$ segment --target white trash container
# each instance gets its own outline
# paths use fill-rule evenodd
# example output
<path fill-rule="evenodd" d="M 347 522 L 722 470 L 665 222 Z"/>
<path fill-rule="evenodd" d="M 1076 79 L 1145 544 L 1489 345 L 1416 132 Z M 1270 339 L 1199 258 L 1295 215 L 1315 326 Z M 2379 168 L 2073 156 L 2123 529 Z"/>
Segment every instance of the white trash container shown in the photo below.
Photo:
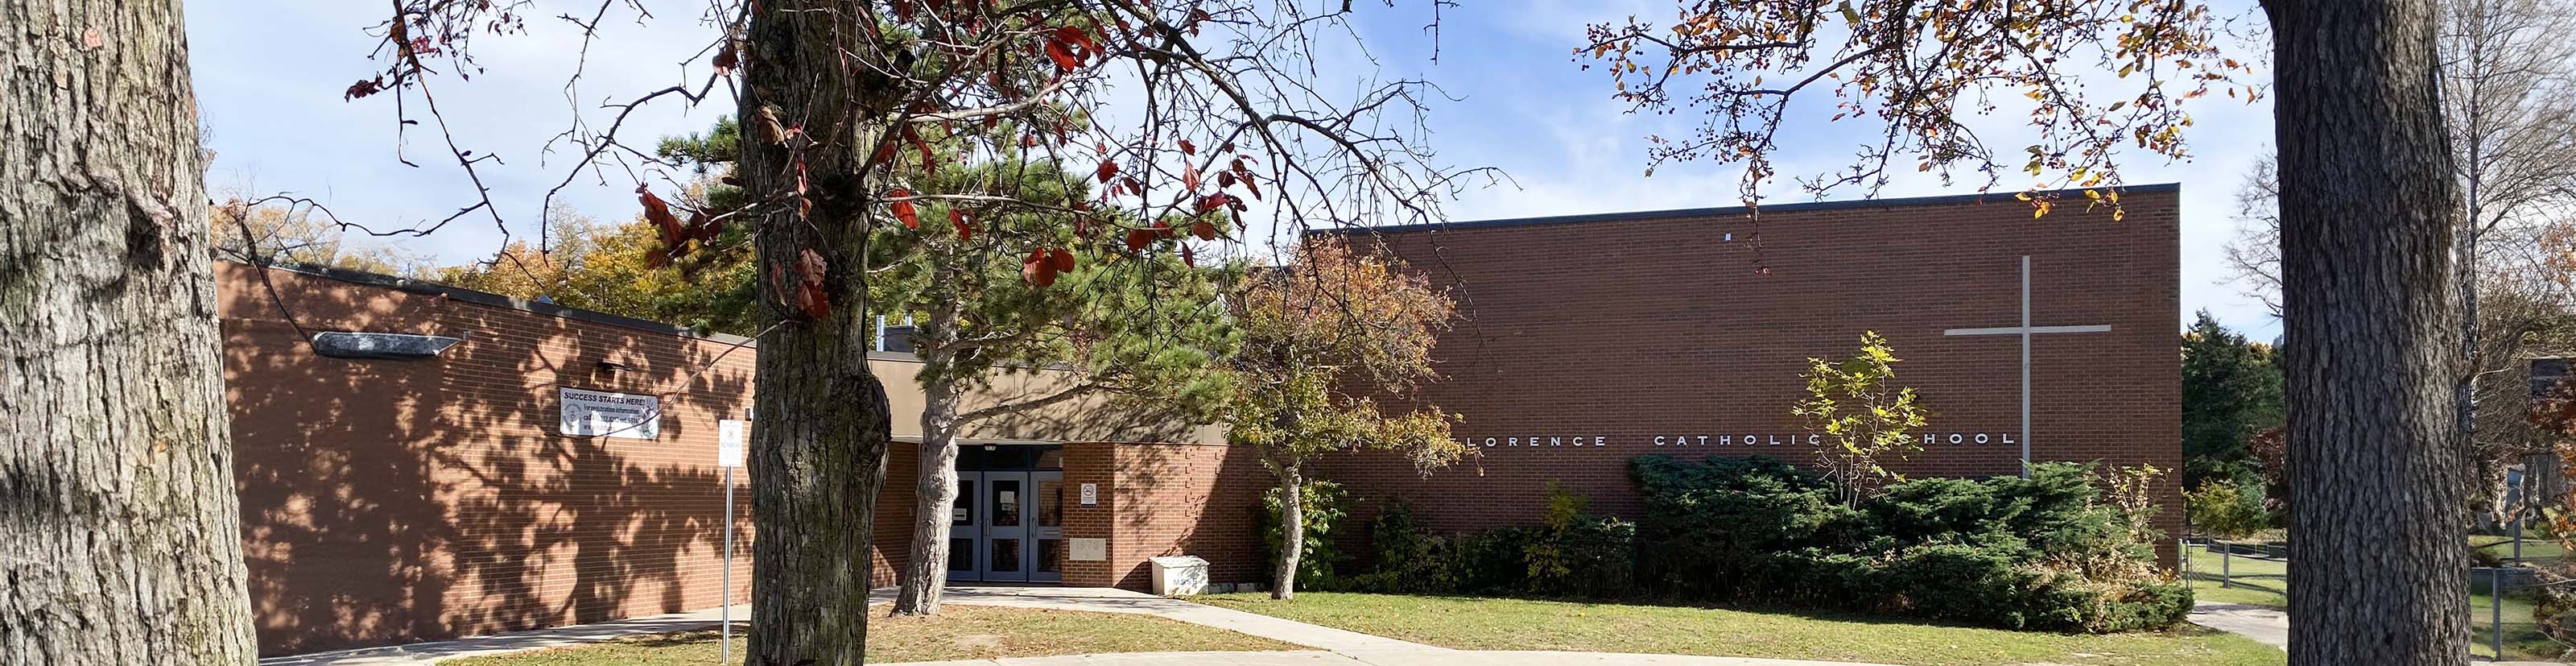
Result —
<path fill-rule="evenodd" d="M 1152 591 L 1159 596 L 1174 597 L 1199 595 L 1204 593 L 1208 584 L 1209 563 L 1200 557 L 1183 555 L 1150 558 L 1153 570 L 1152 579 Z"/>

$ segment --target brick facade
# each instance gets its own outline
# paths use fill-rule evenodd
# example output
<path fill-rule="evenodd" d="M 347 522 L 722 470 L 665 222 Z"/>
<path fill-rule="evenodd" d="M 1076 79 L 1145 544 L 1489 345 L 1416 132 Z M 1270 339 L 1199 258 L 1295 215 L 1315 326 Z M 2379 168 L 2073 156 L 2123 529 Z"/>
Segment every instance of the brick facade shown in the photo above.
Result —
<path fill-rule="evenodd" d="M 1536 522 L 1551 480 L 1590 497 L 1594 510 L 1634 517 L 1639 508 L 1625 466 L 1637 454 L 1812 456 L 1809 447 L 1767 443 L 1804 434 L 1789 412 L 1806 358 L 1850 355 L 1863 329 L 1885 333 L 1902 359 L 1898 374 L 1936 413 L 1930 429 L 1946 439 L 1899 468 L 1912 475 L 2012 474 L 2018 450 L 1997 437 L 2017 430 L 2018 338 L 1944 336 L 1944 329 L 2018 324 L 2018 257 L 2032 256 L 2034 324 L 2111 324 L 2112 332 L 2039 336 L 2032 347 L 2036 457 L 2180 468 L 2177 343 L 2177 193 L 2171 186 L 2130 189 L 2124 222 L 2071 203 L 2042 220 L 2008 197 L 1769 206 L 1758 229 L 1738 211 L 1709 210 L 1389 229 L 1384 241 L 1459 299 L 1463 320 L 1436 348 L 1444 375 L 1423 397 L 1465 417 L 1456 434 L 1474 439 L 1483 455 L 1425 478 L 1395 456 L 1352 453 L 1322 460 L 1315 476 L 1342 482 L 1359 501 L 1337 539 L 1344 554 L 1366 553 L 1366 521 L 1384 500 L 1408 497 L 1435 530 L 1462 531 Z M 714 466 L 716 419 L 741 417 L 750 400 L 755 350 L 723 336 L 695 336 L 664 325 L 365 275 L 218 265 L 218 280 L 251 586 L 263 655 L 396 643 L 714 607 L 728 596 L 718 583 L 722 476 Z M 1107 559 L 1065 563 L 1064 585 L 1146 587 L 1149 557 L 1187 553 L 1210 559 L 1214 583 L 1258 582 L 1265 565 L 1253 514 L 1270 479 L 1251 450 L 1225 446 L 1222 431 L 1123 410 L 1103 399 L 1070 402 L 978 426 L 967 441 L 1062 443 L 1064 492 L 1095 483 L 1098 505 L 1065 501 L 1065 538 L 1106 540 Z M 664 414 L 658 439 L 578 438 L 557 434 L 560 386 L 660 396 Z M 910 538 L 915 445 L 898 441 L 890 452 L 872 558 L 876 584 L 891 584 Z M 325 330 L 431 333 L 465 340 L 435 360 L 323 359 L 305 348 L 302 334 Z M 897 438 L 918 433 L 917 362 L 892 354 L 870 362 L 887 384 Z M 1064 373 L 1017 373 L 964 407 L 1069 381 Z M 739 494 L 736 602 L 748 597 L 749 492 Z M 2180 507 L 2171 475 L 2155 491 L 2166 507 Z"/>
<path fill-rule="evenodd" d="M 1848 358 L 1865 330 L 1883 333 L 1897 354 L 1899 383 L 1917 388 L 1940 442 L 1895 468 L 1909 475 L 1979 476 L 2017 473 L 2019 445 L 2000 442 L 2019 428 L 2019 339 L 2012 335 L 1950 336 L 1944 329 L 2016 326 L 2020 316 L 2020 256 L 2032 257 L 2031 312 L 2034 326 L 2110 324 L 2111 332 L 2036 335 L 2031 350 L 2033 448 L 2036 460 L 2148 464 L 2170 471 L 2154 489 L 2168 533 L 2179 528 L 2178 189 L 2170 185 L 2130 188 L 2120 222 L 2105 209 L 2086 211 L 2079 193 L 2042 219 L 2010 195 L 1765 206 L 1758 227 L 1738 208 L 1469 223 L 1381 230 L 1383 243 L 1458 300 L 1462 320 L 1434 348 L 1444 377 L 1420 397 L 1463 418 L 1454 434 L 1473 439 L 1482 455 L 1423 478 L 1393 454 L 1353 454 L 1327 459 L 1321 475 L 1341 482 L 1361 500 L 1352 517 L 1362 522 L 1387 498 L 1407 498 L 1434 530 L 1461 531 L 1537 522 L 1551 481 L 1589 497 L 1593 510 L 1633 518 L 1642 510 L 1626 471 L 1636 455 L 1766 455 L 1807 463 L 1816 449 L 1790 441 L 1807 434 L 1789 410 L 1804 391 L 1805 358 Z M 1341 549 L 1360 554 L 1365 522 L 1356 523 Z"/>
<path fill-rule="evenodd" d="M 743 353 L 712 361 L 727 346 L 714 341 L 653 334 L 609 324 L 458 301 L 436 293 L 362 285 L 281 270 L 259 271 L 229 263 L 218 265 L 227 376 L 251 589 L 263 654 L 289 653 L 585 622 L 718 606 L 722 480 L 714 466 L 715 420 L 747 406 L 752 357 Z M 660 439 L 572 438 L 558 435 L 557 386 L 664 395 Z M 306 329 L 425 333 L 465 338 L 436 361 L 352 360 L 319 357 L 305 348 L 296 326 Z M 291 322 L 267 294 L 270 284 L 294 317 Z M 681 378 L 713 363 L 691 382 Z"/>
<path fill-rule="evenodd" d="M 709 608 L 726 599 L 720 584 L 722 477 L 715 463 L 717 419 L 741 418 L 750 401 L 755 350 L 734 338 L 693 336 L 664 325 L 358 274 L 217 265 L 227 377 L 252 596 L 262 653 L 273 655 L 434 639 Z M 968 440 L 1066 443 L 1065 484 L 1101 483 L 1099 507 L 1068 501 L 1067 537 L 1102 538 L 1111 544 L 1106 561 L 1069 563 L 1065 584 L 1142 587 L 1150 575 L 1143 558 L 1188 552 L 1216 561 L 1218 582 L 1255 579 L 1249 511 L 1260 478 L 1213 428 L 1176 424 L 1084 399 L 970 429 Z M 559 386 L 660 396 L 663 414 L 655 440 L 560 436 Z M 890 586 L 909 542 L 916 443 L 893 444 L 874 542 L 872 580 Z M 303 334 L 328 330 L 433 334 L 464 339 L 434 360 L 359 360 L 320 357 L 304 347 Z M 908 355 L 889 354 L 870 363 L 887 384 L 897 438 L 916 438 L 920 397 Z M 748 470 L 738 472 L 734 601 L 748 600 L 750 521 Z M 997 381 L 995 391 L 1041 391 L 1064 374 L 1043 372 Z M 970 410 L 992 399 L 981 393 L 966 400 Z"/>

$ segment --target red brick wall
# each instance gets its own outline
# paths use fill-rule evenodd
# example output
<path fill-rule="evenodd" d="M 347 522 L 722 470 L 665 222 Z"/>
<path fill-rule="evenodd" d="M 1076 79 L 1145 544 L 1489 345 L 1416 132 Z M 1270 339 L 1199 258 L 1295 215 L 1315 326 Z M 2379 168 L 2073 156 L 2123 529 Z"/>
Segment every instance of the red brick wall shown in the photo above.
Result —
<path fill-rule="evenodd" d="M 1767 442 L 1805 434 L 1789 408 L 1803 393 L 1804 359 L 1849 357 L 1866 329 L 1884 334 L 1900 359 L 1897 376 L 1933 410 L 1929 433 L 1989 433 L 1989 444 L 1934 445 L 1896 469 L 1912 475 L 1980 476 L 2016 473 L 2019 450 L 1998 440 L 2018 428 L 2019 346 L 2015 336 L 1944 336 L 1943 329 L 2017 325 L 2019 316 L 2019 256 L 2032 256 L 2034 325 L 2110 324 L 2111 333 L 2035 335 L 2032 350 L 2034 458 L 2180 467 L 2178 336 L 2178 192 L 2168 187 L 2129 191 L 2124 221 L 2070 202 L 2040 220 L 2010 195 L 1984 202 L 1765 208 L 1759 227 L 1737 214 L 1448 228 L 1387 234 L 1384 241 L 1457 299 L 1463 319 L 1434 350 L 1447 378 L 1423 391 L 1425 400 L 1464 417 L 1455 434 L 1498 443 L 1456 467 L 1420 479 L 1398 456 L 1367 454 L 1336 456 L 1322 470 L 1364 500 L 1353 520 L 1362 521 L 1387 497 L 1409 497 L 1434 529 L 1459 531 L 1536 522 L 1550 480 L 1590 497 L 1594 510 L 1633 517 L 1641 508 L 1625 469 L 1636 455 L 1768 455 L 1805 463 L 1815 448 Z M 2177 470 L 2155 488 L 2168 532 L 2180 526 Z M 1689 446 L 1655 445 L 1658 436 L 1691 436 Z M 1342 548 L 1359 554 L 1361 522 Z M 1560 436 L 1606 446 L 1556 444 Z M 1512 438 L 1534 438 L 1541 446 L 1513 445 Z M 1766 442 L 1746 447 L 1746 433 Z"/>
<path fill-rule="evenodd" d="M 1251 448 L 1221 445 L 1138 445 L 1110 446 L 1114 471 L 1100 489 L 1103 505 L 1087 517 L 1108 519 L 1110 534 L 1106 584 L 1129 589 L 1147 589 L 1151 582 L 1150 557 L 1171 555 L 1196 555 L 1210 561 L 1210 583 L 1259 582 L 1266 565 L 1255 529 L 1261 491 L 1272 482 Z M 1068 576 L 1068 584 L 1103 584 L 1099 578 L 1078 583 Z"/>
<path fill-rule="evenodd" d="M 916 495 L 914 491 L 918 473 L 918 443 L 896 442 L 890 446 L 887 457 L 885 482 L 877 494 L 877 515 L 871 535 L 871 585 L 877 587 L 893 586 L 898 581 L 901 567 L 907 560 L 914 525 L 911 521 Z"/>
<path fill-rule="evenodd" d="M 750 402 L 755 351 L 633 322 L 626 325 L 458 299 L 448 292 L 359 283 L 283 270 L 260 271 L 226 262 L 218 265 L 228 387 L 253 599 L 263 654 L 284 654 L 434 639 L 707 608 L 719 605 L 722 479 L 714 465 L 716 420 L 739 417 Z M 1147 587 L 1147 556 L 1186 553 L 1210 558 L 1219 582 L 1250 582 L 1259 576 L 1249 514 L 1264 478 L 1248 453 L 1212 444 L 1075 443 L 1066 445 L 1065 482 L 1101 484 L 1099 506 L 1068 502 L 1066 537 L 1109 539 L 1107 562 L 1067 562 L 1066 584 Z M 659 439 L 577 438 L 558 435 L 560 386 L 662 396 Z M 892 445 L 871 557 L 873 584 L 892 585 L 909 546 L 917 444 Z M 435 360 L 348 360 L 319 357 L 305 348 L 295 324 L 308 329 L 436 334 L 464 339 Z M 1187 432 L 1087 406 L 1071 414 L 1012 427 L 1072 431 L 1108 420 L 1131 432 Z M 748 472 L 738 472 L 734 601 L 748 600 L 750 524 Z M 879 361 L 897 409 L 919 409 L 903 361 Z M 897 414 L 897 432 L 909 431 L 914 414 Z M 295 323 L 270 298 L 272 285 Z"/>
<path fill-rule="evenodd" d="M 746 351 L 714 361 L 724 344 L 275 270 L 268 279 L 305 329 L 437 334 L 465 339 L 436 360 L 347 360 L 318 357 L 307 350 L 252 268 L 220 264 L 226 367 L 254 605 L 264 655 L 504 631 L 718 606 L 722 480 L 714 466 L 715 422 L 748 404 L 752 358 Z M 658 440 L 558 436 L 558 385 L 663 396 Z M 748 501 L 736 508 L 742 533 L 735 596 L 748 587 Z M 601 360 L 624 364 L 622 371 L 601 371 Z"/>

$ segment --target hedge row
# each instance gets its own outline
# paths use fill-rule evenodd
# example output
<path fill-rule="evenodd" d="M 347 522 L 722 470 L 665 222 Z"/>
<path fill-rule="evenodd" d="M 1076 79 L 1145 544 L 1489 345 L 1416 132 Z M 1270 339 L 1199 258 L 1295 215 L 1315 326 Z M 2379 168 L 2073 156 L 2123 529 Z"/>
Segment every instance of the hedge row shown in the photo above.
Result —
<path fill-rule="evenodd" d="M 1840 503 L 1828 482 L 1787 463 L 1768 458 L 1712 458 L 1692 463 L 1653 455 L 1633 460 L 1632 472 L 1648 506 L 1640 524 L 1584 513 L 1581 499 L 1554 489 L 1545 525 L 1448 536 L 1431 534 L 1399 503 L 1381 512 L 1374 525 L 1375 567 L 1367 573 L 1308 581 L 1311 589 L 1568 597 L 1643 596 L 1682 602 L 1748 603 L 1924 617 L 2012 628 L 2095 633 L 2164 628 L 2182 620 L 2192 605 L 2188 586 L 2154 568 L 2150 538 L 2130 533 L 2128 517 L 2102 498 L 2086 465 L 2040 464 L 2030 478 L 1920 479 L 1893 484 L 1854 507 Z"/>

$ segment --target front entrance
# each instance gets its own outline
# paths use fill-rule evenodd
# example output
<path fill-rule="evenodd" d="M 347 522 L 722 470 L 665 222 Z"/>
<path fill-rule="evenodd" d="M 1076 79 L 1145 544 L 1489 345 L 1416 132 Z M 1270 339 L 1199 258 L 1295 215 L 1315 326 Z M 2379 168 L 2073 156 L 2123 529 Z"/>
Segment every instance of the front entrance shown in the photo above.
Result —
<path fill-rule="evenodd" d="M 1060 582 L 1065 553 L 1062 531 L 1064 505 L 1060 445 L 962 445 L 958 461 L 959 493 L 952 511 L 948 578 L 953 581 L 1010 582 Z"/>

